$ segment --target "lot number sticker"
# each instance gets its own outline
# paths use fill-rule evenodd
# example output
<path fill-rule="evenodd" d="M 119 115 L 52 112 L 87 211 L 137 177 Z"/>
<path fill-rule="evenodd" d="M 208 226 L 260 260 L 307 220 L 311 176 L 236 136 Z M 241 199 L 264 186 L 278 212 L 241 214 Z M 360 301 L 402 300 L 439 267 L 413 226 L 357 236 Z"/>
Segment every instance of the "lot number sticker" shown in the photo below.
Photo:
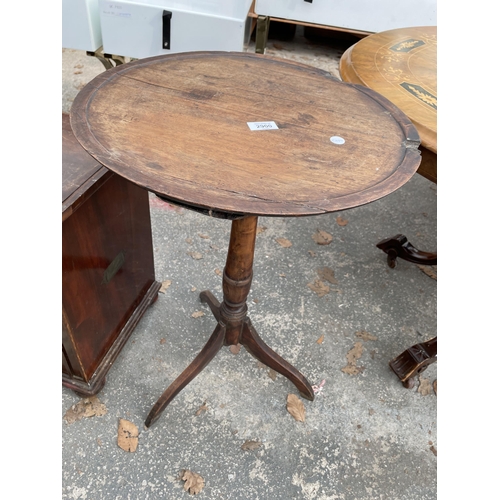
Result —
<path fill-rule="evenodd" d="M 274 121 L 267 121 L 265 122 L 247 122 L 247 124 L 252 131 L 263 130 L 269 130 L 278 129 L 278 127 Z"/>

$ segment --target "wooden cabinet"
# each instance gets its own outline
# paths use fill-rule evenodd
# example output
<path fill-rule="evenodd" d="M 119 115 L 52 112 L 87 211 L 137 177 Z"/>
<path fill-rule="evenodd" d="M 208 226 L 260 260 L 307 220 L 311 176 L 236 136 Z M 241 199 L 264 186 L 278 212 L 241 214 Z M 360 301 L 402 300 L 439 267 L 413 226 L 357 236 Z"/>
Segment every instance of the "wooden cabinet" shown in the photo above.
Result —
<path fill-rule="evenodd" d="M 62 334 L 62 384 L 85 396 L 96 394 L 102 388 L 107 373 L 148 306 L 156 300 L 160 285 L 155 279 L 148 192 L 106 169 L 87 154 L 73 136 L 68 115 L 62 114 Z"/>

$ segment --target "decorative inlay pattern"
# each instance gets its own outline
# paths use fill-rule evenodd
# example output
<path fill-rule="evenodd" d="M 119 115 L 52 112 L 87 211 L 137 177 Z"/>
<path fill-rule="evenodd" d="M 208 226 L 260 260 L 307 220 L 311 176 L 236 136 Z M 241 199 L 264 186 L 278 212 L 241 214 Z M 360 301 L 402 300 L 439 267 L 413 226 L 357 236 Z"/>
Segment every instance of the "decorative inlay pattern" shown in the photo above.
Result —
<path fill-rule="evenodd" d="M 389 49 L 395 52 L 409 52 L 414 49 L 425 44 L 426 43 L 422 40 L 414 39 L 410 39 L 400 42 L 395 45 L 394 45 Z"/>
<path fill-rule="evenodd" d="M 406 82 L 402 82 L 400 85 L 406 90 L 414 96 L 424 103 L 428 105 L 437 111 L 437 97 L 433 95 L 429 92 L 419 85 Z"/>

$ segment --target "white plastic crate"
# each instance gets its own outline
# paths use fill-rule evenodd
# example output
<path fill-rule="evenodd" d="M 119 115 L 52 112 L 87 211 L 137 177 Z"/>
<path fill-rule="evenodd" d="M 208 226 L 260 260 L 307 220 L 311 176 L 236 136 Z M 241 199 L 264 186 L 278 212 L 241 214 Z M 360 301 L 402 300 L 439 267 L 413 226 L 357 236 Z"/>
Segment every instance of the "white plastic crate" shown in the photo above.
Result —
<path fill-rule="evenodd" d="M 242 51 L 249 37 L 251 20 L 248 15 L 253 0 L 99 0 L 99 5 L 104 53 L 136 58 L 190 51 L 208 50 L 213 51 Z"/>
<path fill-rule="evenodd" d="M 98 0 L 62 0 L 62 47 L 78 50 L 82 50 L 94 52 L 102 45 L 102 41 Z"/>
<path fill-rule="evenodd" d="M 256 0 L 255 7 L 255 13 L 259 15 L 315 24 L 373 33 L 392 29 L 415 26 L 437 26 L 437 0 L 281 0 Z"/>

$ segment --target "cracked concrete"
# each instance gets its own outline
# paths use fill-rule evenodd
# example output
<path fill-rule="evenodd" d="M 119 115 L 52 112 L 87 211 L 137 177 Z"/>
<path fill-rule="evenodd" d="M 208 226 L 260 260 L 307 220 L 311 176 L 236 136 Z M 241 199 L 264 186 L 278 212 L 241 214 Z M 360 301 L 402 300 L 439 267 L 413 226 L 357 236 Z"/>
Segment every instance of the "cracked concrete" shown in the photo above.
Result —
<path fill-rule="evenodd" d="M 417 175 L 390 196 L 364 206 L 341 212 L 301 218 L 260 217 L 257 237 L 253 283 L 248 300 L 250 319 L 263 339 L 315 384 L 325 383 L 313 402 L 304 400 L 306 422 L 296 422 L 286 410 L 286 395 L 297 392 L 294 386 L 280 374 L 276 378 L 243 349 L 236 355 L 224 347 L 211 363 L 178 395 L 149 430 L 142 426 L 147 414 L 162 392 L 199 352 L 216 325 L 207 306 L 199 302 L 198 292 L 208 289 L 220 300 L 222 295 L 220 271 L 224 266 L 231 222 L 170 205 L 150 194 L 156 280 L 173 282 L 145 314 L 109 372 L 105 386 L 97 396 L 109 411 L 104 416 L 85 418 L 68 425 L 62 420 L 62 499 L 180 499 L 189 497 L 178 477 L 181 469 L 189 469 L 203 476 L 206 485 L 198 496 L 209 499 L 404 500 L 429 500 L 437 498 L 437 394 L 403 388 L 387 362 L 413 344 L 436 336 L 436 282 L 415 265 L 399 260 L 396 269 L 388 268 L 384 254 L 374 246 L 382 239 L 402 232 L 416 247 L 430 251 L 436 250 L 436 185 Z M 338 77 L 338 59 L 349 44 L 341 38 L 312 43 L 299 28 L 293 41 L 269 40 L 267 53 L 319 67 Z M 104 69 L 99 61 L 78 51 L 63 50 L 63 111 L 68 111 L 77 91 Z M 138 451 L 129 454 L 117 446 L 118 419 L 128 419 L 140 428 Z M 306 285 L 315 281 L 321 266 L 333 270 L 336 282 L 322 298 Z M 358 341 L 363 347 L 356 365 L 363 368 L 356 376 L 343 373 L 346 356 Z M 62 388 L 62 415 L 80 399 L 74 392 Z M 319 245 L 311 238 L 318 229 L 333 235 L 330 245 Z M 437 364 L 431 365 L 420 377 L 432 382 L 437 379 Z M 258 440 L 262 445 L 248 452 L 240 448 L 246 440 Z M 286 238 L 293 244 L 286 248 L 277 243 L 275 238 Z M 364 330 L 377 340 L 364 339 L 355 334 Z M 203 258 L 195 260 L 187 252 L 199 252 Z M 190 316 L 197 310 L 206 313 L 197 319 Z M 336 222 L 339 215 L 348 223 L 342 226 Z M 203 403 L 209 408 L 195 415 Z"/>

